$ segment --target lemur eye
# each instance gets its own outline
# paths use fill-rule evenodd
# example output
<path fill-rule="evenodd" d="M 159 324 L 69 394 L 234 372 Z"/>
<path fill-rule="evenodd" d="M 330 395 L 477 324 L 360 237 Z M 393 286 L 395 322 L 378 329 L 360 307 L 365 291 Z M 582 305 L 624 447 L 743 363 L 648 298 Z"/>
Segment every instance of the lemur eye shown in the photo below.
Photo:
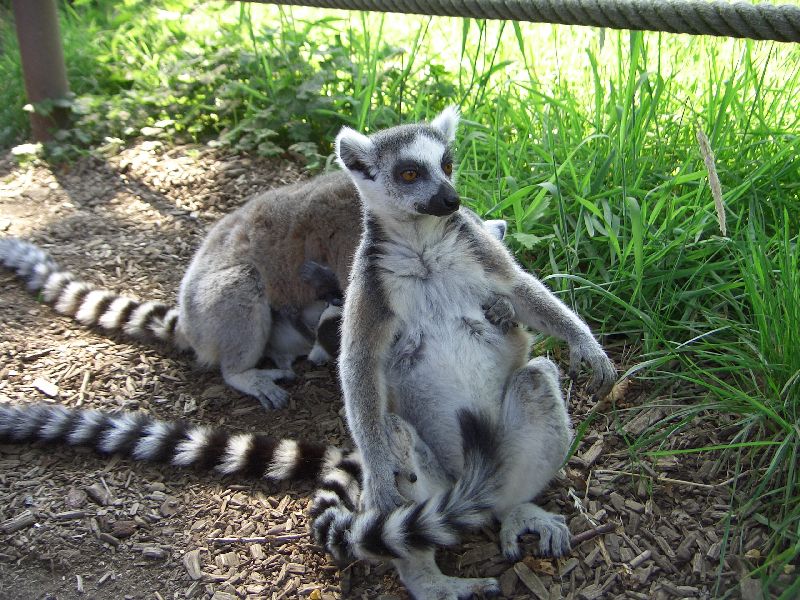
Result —
<path fill-rule="evenodd" d="M 444 172 L 447 176 L 451 175 L 453 170 L 453 166 L 452 162 L 446 162 L 442 167 Z"/>
<path fill-rule="evenodd" d="M 418 176 L 418 172 L 412 169 L 408 169 L 401 172 L 400 174 L 403 180 L 407 182 L 411 182 L 416 180 Z"/>

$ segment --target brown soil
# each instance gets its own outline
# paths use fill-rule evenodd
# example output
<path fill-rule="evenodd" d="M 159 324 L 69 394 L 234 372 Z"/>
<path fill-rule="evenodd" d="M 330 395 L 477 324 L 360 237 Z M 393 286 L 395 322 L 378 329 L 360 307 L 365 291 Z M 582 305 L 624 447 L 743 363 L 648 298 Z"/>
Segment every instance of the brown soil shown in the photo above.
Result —
<path fill-rule="evenodd" d="M 0 599 L 142 598 L 166 600 L 170 598 L 368 598 L 407 598 L 390 566 L 358 563 L 340 570 L 309 539 L 306 513 L 313 484 L 277 486 L 261 482 L 224 480 L 213 475 L 98 456 L 85 450 L 0 446 Z M 614 529 L 577 545 L 571 556 L 560 560 L 536 559 L 534 535 L 524 538 L 528 557 L 512 565 L 499 554 L 496 531 L 487 529 L 439 556 L 446 573 L 500 577 L 505 598 L 708 598 L 732 590 L 744 563 L 736 556 L 719 559 L 727 501 L 726 472 L 719 464 L 692 458 L 654 460 L 630 450 L 624 441 L 663 415 L 662 409 L 640 411 L 643 393 L 634 385 L 617 392 L 617 410 L 593 405 L 579 390 L 567 390 L 576 425 L 593 409 L 597 416 L 560 480 L 553 484 L 543 502 L 566 515 L 574 534 L 613 523 Z M 87 158 L 64 168 L 19 167 L 8 158 L 0 162 L 0 235 L 18 235 L 42 245 L 63 265 L 96 284 L 140 297 L 172 301 L 183 271 L 207 227 L 255 191 L 303 177 L 295 164 L 219 155 L 202 148 L 161 149 L 142 144 L 107 159 Z M 43 401 L 108 409 L 140 409 L 166 419 L 182 418 L 244 430 L 263 430 L 276 435 L 320 438 L 332 443 L 347 443 L 340 395 L 333 369 L 300 363 L 288 409 L 266 413 L 256 401 L 225 388 L 218 373 L 197 371 L 190 356 L 85 329 L 33 298 L 10 272 L 0 270 L 0 403 Z M 682 445 L 713 443 L 718 424 L 699 425 L 682 438 Z M 744 549 L 760 549 L 765 539 L 756 531 Z M 45 395 L 48 381 L 59 389 L 54 397 Z"/>

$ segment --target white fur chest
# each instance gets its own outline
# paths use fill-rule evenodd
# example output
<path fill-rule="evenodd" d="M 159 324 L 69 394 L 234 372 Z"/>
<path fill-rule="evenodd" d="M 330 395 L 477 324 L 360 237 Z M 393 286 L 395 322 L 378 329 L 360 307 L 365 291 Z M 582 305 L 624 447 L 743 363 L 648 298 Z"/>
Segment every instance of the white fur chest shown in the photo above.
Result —
<path fill-rule="evenodd" d="M 421 322 L 464 317 L 477 318 L 482 315 L 481 304 L 490 293 L 490 284 L 481 266 L 473 257 L 466 242 L 459 239 L 456 231 L 436 227 L 429 231 L 417 232 L 418 236 L 401 242 L 387 241 L 382 244 L 383 256 L 379 259 L 380 279 L 392 310 L 401 322 Z"/>

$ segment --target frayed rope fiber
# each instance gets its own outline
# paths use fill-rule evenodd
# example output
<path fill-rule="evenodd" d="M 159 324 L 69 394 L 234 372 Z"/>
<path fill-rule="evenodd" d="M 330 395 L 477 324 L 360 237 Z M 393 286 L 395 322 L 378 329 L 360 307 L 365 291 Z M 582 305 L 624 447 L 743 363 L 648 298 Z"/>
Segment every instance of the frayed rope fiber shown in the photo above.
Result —
<path fill-rule="evenodd" d="M 787 42 L 800 42 L 800 6 L 790 5 L 753 4 L 742 2 L 694 0 L 253 0 L 265 3 L 307 6 L 326 8 L 509 20 L 641 30 L 645 30 Z"/>

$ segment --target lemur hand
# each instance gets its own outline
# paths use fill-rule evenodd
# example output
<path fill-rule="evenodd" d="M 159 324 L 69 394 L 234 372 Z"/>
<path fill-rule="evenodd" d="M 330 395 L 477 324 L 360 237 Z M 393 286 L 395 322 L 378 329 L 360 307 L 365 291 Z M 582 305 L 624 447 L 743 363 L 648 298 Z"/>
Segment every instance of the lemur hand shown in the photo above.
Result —
<path fill-rule="evenodd" d="M 570 366 L 569 375 L 574 380 L 577 376 L 581 362 L 586 361 L 592 369 L 593 373 L 587 388 L 588 392 L 598 398 L 603 398 L 610 392 L 617 378 L 616 368 L 597 341 L 593 339 L 571 346 L 570 351 Z"/>
<path fill-rule="evenodd" d="M 515 325 L 516 313 L 509 299 L 505 296 L 497 295 L 489 298 L 481 307 L 485 312 L 486 319 L 492 324 L 497 326 L 504 335 Z"/>
<path fill-rule="evenodd" d="M 363 507 L 368 510 L 373 509 L 378 510 L 380 513 L 385 514 L 406 503 L 405 499 L 398 490 L 397 485 L 395 471 L 390 465 L 382 465 L 381 469 L 377 472 L 369 474 L 365 474 L 363 500 Z"/>

